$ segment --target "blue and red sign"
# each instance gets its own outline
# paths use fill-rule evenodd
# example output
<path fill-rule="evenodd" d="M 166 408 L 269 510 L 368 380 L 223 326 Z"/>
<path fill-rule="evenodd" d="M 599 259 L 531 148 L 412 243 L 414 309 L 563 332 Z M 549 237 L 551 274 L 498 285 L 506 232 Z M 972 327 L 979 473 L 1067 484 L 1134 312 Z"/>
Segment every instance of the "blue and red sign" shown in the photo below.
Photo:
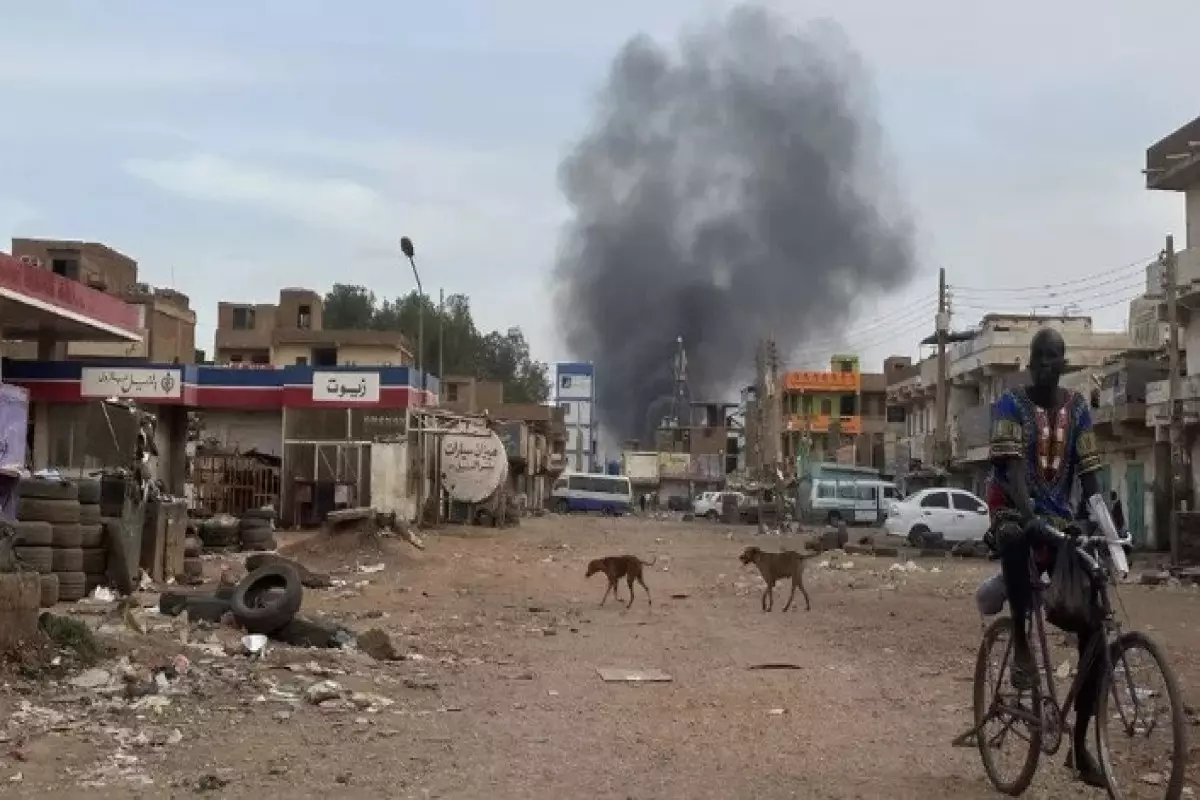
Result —
<path fill-rule="evenodd" d="M 437 405 L 438 379 L 429 375 L 422 391 L 420 373 L 407 367 L 329 367 L 291 366 L 269 369 L 242 369 L 216 366 L 153 364 L 126 360 L 53 361 L 12 361 L 5 361 L 3 371 L 5 381 L 28 389 L 30 402 L 83 403 L 98 397 L 94 384 L 113 387 L 112 396 L 127 397 L 149 403 L 179 405 L 197 408 L 264 409 L 315 407 L 342 408 L 406 408 L 412 405 Z"/>

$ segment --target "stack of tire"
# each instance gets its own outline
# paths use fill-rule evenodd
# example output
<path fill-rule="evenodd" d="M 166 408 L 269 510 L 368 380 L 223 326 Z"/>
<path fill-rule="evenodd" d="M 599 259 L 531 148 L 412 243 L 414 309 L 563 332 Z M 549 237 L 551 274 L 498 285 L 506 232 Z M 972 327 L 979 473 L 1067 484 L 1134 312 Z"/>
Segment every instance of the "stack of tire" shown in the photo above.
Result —
<path fill-rule="evenodd" d="M 14 553 L 23 567 L 40 573 L 40 599 L 42 607 L 49 607 L 60 601 L 76 601 L 86 595 L 86 577 L 83 570 L 82 535 L 80 525 L 79 488 L 74 484 L 66 481 L 38 478 L 20 481 L 17 521 L 14 526 Z"/>
<path fill-rule="evenodd" d="M 85 575 L 85 592 L 89 594 L 96 588 L 108 584 L 107 568 L 108 564 L 108 531 L 104 523 L 104 508 L 101 502 L 101 481 L 88 479 L 77 481 L 80 515 L 80 546 L 82 553 L 82 570 Z"/>
<path fill-rule="evenodd" d="M 274 510 L 269 508 L 247 510 L 242 516 L 239 522 L 239 535 L 242 552 L 253 552 L 274 550 L 278 547 L 273 535 L 274 531 Z"/>
<path fill-rule="evenodd" d="M 184 541 L 184 557 L 182 578 L 185 583 L 195 585 L 203 582 L 203 563 L 201 559 L 202 543 L 200 539 L 196 534 L 196 530 L 189 524 L 187 535 Z"/>
<path fill-rule="evenodd" d="M 227 515 L 221 515 L 207 519 L 201 520 L 195 525 L 204 549 L 214 551 L 222 551 L 236 549 L 240 543 L 239 522 L 237 518 Z"/>

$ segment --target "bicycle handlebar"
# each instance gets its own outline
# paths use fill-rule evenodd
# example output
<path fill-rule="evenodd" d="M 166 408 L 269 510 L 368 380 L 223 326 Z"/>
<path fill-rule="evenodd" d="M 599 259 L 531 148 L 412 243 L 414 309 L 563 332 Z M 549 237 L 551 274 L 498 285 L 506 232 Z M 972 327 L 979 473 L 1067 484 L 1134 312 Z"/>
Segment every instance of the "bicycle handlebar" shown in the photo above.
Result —
<path fill-rule="evenodd" d="M 1085 549 L 1088 545 L 1102 545 L 1106 547 L 1116 546 L 1124 548 L 1132 546 L 1132 537 L 1129 533 L 1119 537 L 1115 541 L 1102 534 L 1074 534 L 1061 531 L 1047 524 L 1046 530 L 1059 541 L 1070 542 L 1092 570 L 1101 571 L 1101 565 L 1092 554 Z"/>

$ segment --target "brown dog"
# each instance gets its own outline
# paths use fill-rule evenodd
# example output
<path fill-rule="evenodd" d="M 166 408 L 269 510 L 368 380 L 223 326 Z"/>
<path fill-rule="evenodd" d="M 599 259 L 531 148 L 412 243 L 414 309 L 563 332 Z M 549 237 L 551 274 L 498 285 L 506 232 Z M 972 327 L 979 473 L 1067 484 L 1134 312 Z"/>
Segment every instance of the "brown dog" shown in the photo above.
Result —
<path fill-rule="evenodd" d="M 641 561 L 636 555 L 621 555 L 595 559 L 589 562 L 585 577 L 590 577 L 600 571 L 606 575 L 608 584 L 600 605 L 604 605 L 610 592 L 620 602 L 618 581 L 623 577 L 627 580 L 630 595 L 627 607 L 631 607 L 634 597 L 634 582 L 636 581 L 642 585 L 647 595 L 648 605 L 652 605 L 650 592 L 643 578 L 643 566 L 651 566 L 656 562 L 657 556 L 650 562 Z"/>
<path fill-rule="evenodd" d="M 743 565 L 755 564 L 766 583 L 761 602 L 763 611 L 768 612 L 773 609 L 773 589 L 777 581 L 790 578 L 792 583 L 790 596 L 782 611 L 787 612 L 792 604 L 797 588 L 803 593 L 807 611 L 812 609 L 809 596 L 803 584 L 803 573 L 808 556 L 789 550 L 776 553 L 763 552 L 759 547 L 750 546 L 745 549 L 739 559 Z"/>

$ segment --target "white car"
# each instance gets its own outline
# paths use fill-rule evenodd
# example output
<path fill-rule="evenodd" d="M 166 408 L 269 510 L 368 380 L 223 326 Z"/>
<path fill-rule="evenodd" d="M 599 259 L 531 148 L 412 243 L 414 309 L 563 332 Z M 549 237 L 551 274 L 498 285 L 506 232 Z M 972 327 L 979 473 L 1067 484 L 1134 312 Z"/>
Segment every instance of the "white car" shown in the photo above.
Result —
<path fill-rule="evenodd" d="M 693 504 L 693 513 L 698 517 L 704 517 L 710 519 L 717 519 L 722 513 L 724 497 L 728 496 L 735 497 L 739 507 L 743 504 L 744 498 L 742 494 L 737 492 L 711 492 L 704 492 L 696 498 Z"/>
<path fill-rule="evenodd" d="M 989 508 L 981 499 L 968 491 L 951 488 L 929 488 L 915 493 L 889 507 L 884 526 L 887 535 L 903 538 L 915 546 L 919 546 L 932 534 L 940 534 L 945 541 L 956 542 L 981 540 L 990 526 Z"/>

